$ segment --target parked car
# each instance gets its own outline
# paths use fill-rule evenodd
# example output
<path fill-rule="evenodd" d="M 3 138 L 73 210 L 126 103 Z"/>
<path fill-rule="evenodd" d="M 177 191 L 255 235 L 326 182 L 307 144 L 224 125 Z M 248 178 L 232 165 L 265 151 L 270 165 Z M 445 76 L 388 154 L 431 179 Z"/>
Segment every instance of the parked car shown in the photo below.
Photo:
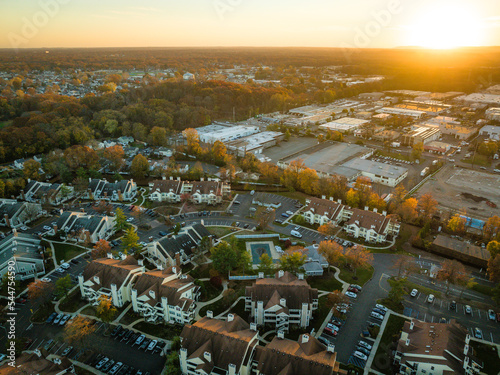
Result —
<path fill-rule="evenodd" d="M 366 355 L 367 356 L 371 355 L 370 354 L 370 351 L 367 349 L 360 346 L 359 345 L 356 349 L 356 351 L 358 351 Z"/>
<path fill-rule="evenodd" d="M 353 354 L 353 356 L 358 358 L 364 361 L 365 361 L 369 358 L 367 356 L 359 351 L 355 351 Z"/>
<path fill-rule="evenodd" d="M 75 259 L 73 259 L 69 262 L 73 264 L 78 264 L 79 262 L 79 260 Z"/>
<path fill-rule="evenodd" d="M 58 315 L 55 311 L 54 313 L 51 313 L 48 318 L 47 317 L 46 323 L 50 323 L 49 324 L 53 322 L 53 321 L 57 316 Z"/>
<path fill-rule="evenodd" d="M 120 331 L 121 329 L 122 331 L 122 327 L 123 326 L 119 325 L 115 327 L 111 333 L 111 337 L 115 337 Z"/>
<path fill-rule="evenodd" d="M 61 354 L 61 356 L 68 356 L 73 349 L 73 346 L 68 346 Z"/>
<path fill-rule="evenodd" d="M 372 311 L 377 313 L 383 316 L 386 314 L 386 311 L 376 308 L 375 307 Z"/>
<path fill-rule="evenodd" d="M 418 293 L 418 290 L 417 289 L 413 289 L 410 294 L 411 297 L 416 297 Z"/>
<path fill-rule="evenodd" d="M 100 362 L 94 367 L 98 370 L 101 370 L 104 365 L 109 361 L 109 358 L 106 357 L 100 360 Z"/>
<path fill-rule="evenodd" d="M 49 226 L 45 225 L 44 227 L 43 225 L 43 229 L 47 231 L 51 230 L 52 228 Z"/>
<path fill-rule="evenodd" d="M 483 334 L 481 329 L 476 327 L 474 330 L 474 337 L 479 339 L 483 339 Z"/>
<path fill-rule="evenodd" d="M 60 274 L 62 274 L 66 271 L 62 268 L 60 267 L 56 269 L 56 272 Z"/>
<path fill-rule="evenodd" d="M 156 340 L 152 340 L 149 344 L 146 349 L 146 351 L 153 351 L 155 347 L 156 346 L 158 341 Z"/>
<path fill-rule="evenodd" d="M 389 311 L 387 310 L 389 309 L 384 306 L 385 305 L 378 304 L 375 305 L 376 308 L 385 312 Z"/>
<path fill-rule="evenodd" d="M 292 211 L 288 210 L 287 212 L 286 210 L 286 214 L 289 214 L 287 215 L 292 216 L 294 213 Z"/>
<path fill-rule="evenodd" d="M 356 294 L 358 293 L 358 289 L 350 287 L 349 286 L 348 291 Z"/>
<path fill-rule="evenodd" d="M 46 277 L 39 280 L 43 281 L 41 282 L 48 283 L 52 281 L 50 278 L 48 278 Z"/>
<path fill-rule="evenodd" d="M 372 311 L 370 315 L 371 317 L 375 319 L 382 320 L 384 319 L 384 316 L 381 314 L 375 311 Z"/>
<path fill-rule="evenodd" d="M 357 298 L 357 295 L 354 293 L 348 291 L 344 294 L 347 296 L 354 299 Z"/>
<path fill-rule="evenodd" d="M 330 343 L 330 341 L 324 337 L 323 336 L 319 336 L 321 337 L 318 337 L 318 341 L 319 341 L 325 345 L 328 346 Z"/>
<path fill-rule="evenodd" d="M 470 305 L 465 305 L 465 313 L 468 314 L 472 314 L 472 309 Z"/>
<path fill-rule="evenodd" d="M 496 316 L 494 310 L 490 309 L 488 311 L 488 316 L 490 320 L 494 321 L 496 320 Z"/>
<path fill-rule="evenodd" d="M 429 303 L 433 303 L 435 298 L 436 297 L 432 294 L 430 294 L 427 299 L 428 304 Z"/>
<path fill-rule="evenodd" d="M 147 338 L 145 338 L 141 344 L 139 348 L 141 350 L 146 350 L 146 349 L 151 341 L 151 339 Z"/>
<path fill-rule="evenodd" d="M 103 365 L 101 371 L 104 372 L 108 372 L 108 370 L 112 368 L 112 367 L 115 363 L 115 361 L 111 359 L 112 360 L 110 360 Z"/>
<path fill-rule="evenodd" d="M 52 324 L 57 325 L 59 324 L 64 315 L 65 314 L 58 314 L 54 319 L 52 323 Z"/>
<path fill-rule="evenodd" d="M 168 235 L 168 232 L 164 231 L 160 231 L 159 234 L 161 237 L 164 237 Z"/>
<path fill-rule="evenodd" d="M 350 288 L 354 288 L 358 290 L 358 292 L 361 292 L 362 288 L 362 287 L 356 284 L 352 284 L 351 283 Z"/>
<path fill-rule="evenodd" d="M 452 301 L 449 306 L 449 309 L 452 310 L 456 311 L 457 307 L 456 302 L 454 301 Z"/>
<path fill-rule="evenodd" d="M 64 315 L 61 319 L 59 323 L 60 326 L 64 326 L 67 323 L 71 316 L 67 314 L 65 315 Z"/>
<path fill-rule="evenodd" d="M 116 374 L 119 370 L 121 366 L 122 368 L 123 363 L 122 362 L 118 362 L 109 370 L 108 374 L 112 375 L 116 375 Z"/>
<path fill-rule="evenodd" d="M 361 341 L 358 342 L 358 346 L 364 347 L 365 348 L 369 350 L 373 349 L 372 348 L 372 346 L 366 342 L 361 340 Z"/>
<path fill-rule="evenodd" d="M 45 344 L 43 348 L 48 351 L 54 343 L 54 341 L 55 340 L 52 339 L 48 340 Z"/>
<path fill-rule="evenodd" d="M 141 345 L 145 338 L 145 336 L 144 335 L 140 335 L 136 340 L 134 344 L 135 345 Z"/>
<path fill-rule="evenodd" d="M 133 333 L 133 331 L 127 329 L 125 330 L 126 332 L 123 336 L 121 341 L 123 341 L 127 342 L 130 338 Z"/>

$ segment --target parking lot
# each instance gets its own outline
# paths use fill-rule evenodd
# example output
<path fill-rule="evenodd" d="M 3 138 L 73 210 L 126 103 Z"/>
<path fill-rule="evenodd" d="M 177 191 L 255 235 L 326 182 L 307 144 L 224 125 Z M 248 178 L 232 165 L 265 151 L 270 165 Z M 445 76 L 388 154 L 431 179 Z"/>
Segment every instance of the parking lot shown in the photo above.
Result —
<path fill-rule="evenodd" d="M 130 335 L 128 341 L 119 336 L 112 337 L 108 334 L 105 335 L 107 324 L 98 321 L 96 330 L 87 341 L 86 354 L 83 346 L 76 344 L 72 345 L 65 341 L 64 327 L 48 323 L 40 325 L 34 325 L 30 330 L 26 331 L 26 336 L 33 340 L 27 350 L 45 349 L 52 354 L 62 355 L 65 354 L 68 358 L 81 361 L 84 363 L 94 367 L 105 358 L 109 359 L 107 364 L 110 370 L 114 364 L 120 362 L 128 367 L 122 373 L 120 369 L 115 373 L 122 375 L 135 373 L 140 370 L 142 374 L 159 374 L 164 366 L 165 358 L 163 350 L 147 350 L 138 346 L 131 342 L 132 335 Z M 104 371 L 104 366 L 99 370 Z M 113 361 L 112 365 L 109 364 Z"/>
<path fill-rule="evenodd" d="M 489 319 L 488 315 L 488 311 L 471 306 L 470 314 L 466 312 L 466 305 L 460 303 L 456 303 L 456 309 L 452 309 L 452 301 L 435 298 L 432 302 L 428 302 L 428 295 L 419 292 L 415 297 L 408 296 L 404 302 L 404 315 L 421 320 L 425 322 L 437 323 L 442 319 L 447 322 L 451 319 L 455 319 L 466 327 L 473 337 L 475 328 L 479 328 L 482 332 L 483 340 L 490 341 L 496 343 L 500 343 L 500 323 Z"/>

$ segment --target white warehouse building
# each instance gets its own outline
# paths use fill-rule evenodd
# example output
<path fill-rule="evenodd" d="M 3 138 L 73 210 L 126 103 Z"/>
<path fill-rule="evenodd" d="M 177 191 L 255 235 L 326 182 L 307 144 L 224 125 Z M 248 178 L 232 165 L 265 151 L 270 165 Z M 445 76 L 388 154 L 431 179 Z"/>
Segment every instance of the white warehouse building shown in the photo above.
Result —
<path fill-rule="evenodd" d="M 218 140 L 224 143 L 236 140 L 237 139 L 255 134 L 259 132 L 259 127 L 255 126 L 225 126 L 216 124 L 214 125 L 210 125 L 206 127 L 198 128 L 197 129 L 200 141 L 205 143 L 212 144 Z"/>

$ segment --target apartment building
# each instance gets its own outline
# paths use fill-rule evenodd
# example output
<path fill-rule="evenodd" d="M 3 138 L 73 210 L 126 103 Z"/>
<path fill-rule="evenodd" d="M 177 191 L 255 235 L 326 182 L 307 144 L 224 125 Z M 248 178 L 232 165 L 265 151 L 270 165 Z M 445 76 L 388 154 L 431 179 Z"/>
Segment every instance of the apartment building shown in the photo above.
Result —
<path fill-rule="evenodd" d="M 343 216 L 344 206 L 339 199 L 336 203 L 331 197 L 328 201 L 324 195 L 322 199 L 312 197 L 306 200 L 306 207 L 302 210 L 302 215 L 306 221 L 310 224 L 316 224 L 323 225 L 329 223 L 337 224 L 341 221 Z"/>
<path fill-rule="evenodd" d="M 54 235 L 60 230 L 63 238 L 80 242 L 84 242 L 95 243 L 102 239 L 107 239 L 115 233 L 115 217 L 109 216 L 91 215 L 84 212 L 71 212 L 67 211 L 62 213 L 50 233 Z"/>
<path fill-rule="evenodd" d="M 176 323 L 184 325 L 192 322 L 195 316 L 195 312 L 196 302 L 199 297 L 199 286 L 194 284 L 194 280 L 191 276 L 182 274 L 180 267 L 173 266 L 165 270 L 159 269 L 154 270 L 143 273 L 138 276 L 135 284 L 131 289 L 131 299 L 133 311 L 144 317 L 146 322 L 159 323 L 164 322 L 172 324 Z"/>
<path fill-rule="evenodd" d="M 356 208 L 350 209 L 346 209 L 346 215 L 348 218 L 343 227 L 344 231 L 349 235 L 355 238 L 362 238 L 364 241 L 372 243 L 382 243 L 387 241 L 389 236 L 395 237 L 399 234 L 400 224 L 397 220 L 386 215 L 385 211 L 381 214 L 377 213 L 377 210 L 369 211 L 367 206 L 364 211 Z"/>
<path fill-rule="evenodd" d="M 14 199 L 0 199 L 0 226 L 3 226 L 11 228 L 17 228 L 27 224 L 32 221 L 38 218 L 44 214 L 41 205 L 37 203 L 19 202 Z"/>
<path fill-rule="evenodd" d="M 295 325 L 305 329 L 308 326 L 312 317 L 312 312 L 318 308 L 318 290 L 310 287 L 308 283 L 304 280 L 303 274 L 296 276 L 288 272 L 280 270 L 276 274 L 274 278 L 267 278 L 261 273 L 252 286 L 246 287 L 245 302 L 245 311 L 250 311 L 250 315 L 258 326 L 271 325 L 277 330 L 281 330 L 288 331 L 291 325 Z"/>
<path fill-rule="evenodd" d="M 205 181 L 203 178 L 199 181 L 181 181 L 180 178 L 174 180 L 171 176 L 170 179 L 156 180 L 149 183 L 150 191 L 149 199 L 153 201 L 164 202 L 177 203 L 181 201 L 181 196 L 186 195 L 194 204 L 205 204 L 214 205 L 222 202 L 223 198 L 228 197 L 231 193 L 231 188 L 229 183 L 215 179 L 209 178 Z"/>
<path fill-rule="evenodd" d="M 482 362 L 475 357 L 468 330 L 454 319 L 451 319 L 449 323 L 428 323 L 413 319 L 405 322 L 394 358 L 394 363 L 399 366 L 399 375 L 418 375 L 422 374 L 433 375 L 461 374 L 468 375 L 479 374 L 483 366 Z"/>
<path fill-rule="evenodd" d="M 250 375 L 252 360 L 255 353 L 255 349 L 259 342 L 256 324 L 249 324 L 236 314 L 229 314 L 226 320 L 213 319 L 213 314 L 209 311 L 205 317 L 191 325 L 185 325 L 181 333 L 180 366 L 183 375 L 215 374 L 222 375 Z"/>
<path fill-rule="evenodd" d="M 137 261 L 134 257 L 124 255 L 119 259 L 114 259 L 109 253 L 107 258 L 99 259 L 95 260 L 88 264 L 83 272 L 78 278 L 81 296 L 93 305 L 98 305 L 100 296 L 110 297 L 114 306 L 121 307 L 126 303 L 131 301 L 131 288 L 134 281 L 139 275 L 145 272 L 145 268 L 142 263 L 142 260 Z"/>
<path fill-rule="evenodd" d="M 56 205 L 60 204 L 74 197 L 74 188 L 65 184 L 51 183 L 40 182 L 28 179 L 28 182 L 26 186 L 21 192 L 20 199 L 30 202 L 45 203 Z"/>
<path fill-rule="evenodd" d="M 89 179 L 89 186 L 84 198 L 96 200 L 125 201 L 132 201 L 137 192 L 137 184 L 131 179 L 112 182 L 108 182 L 107 180 L 95 179 Z"/>

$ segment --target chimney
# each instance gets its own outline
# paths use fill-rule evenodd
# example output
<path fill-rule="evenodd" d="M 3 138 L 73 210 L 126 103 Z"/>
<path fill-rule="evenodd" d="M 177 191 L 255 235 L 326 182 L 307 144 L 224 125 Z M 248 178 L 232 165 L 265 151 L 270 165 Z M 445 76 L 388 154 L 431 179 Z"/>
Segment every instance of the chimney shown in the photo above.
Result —
<path fill-rule="evenodd" d="M 176 274 L 177 273 L 177 269 L 174 265 L 172 268 L 172 273 Z"/>
<path fill-rule="evenodd" d="M 279 339 L 284 339 L 284 332 L 283 330 L 279 330 L 277 333 L 278 340 Z"/>
<path fill-rule="evenodd" d="M 301 343 L 307 343 L 309 340 L 309 335 L 307 334 L 303 334 L 302 336 Z"/>
<path fill-rule="evenodd" d="M 57 224 L 54 224 L 53 226 L 54 234 L 56 234 L 58 230 L 58 228 Z"/>
<path fill-rule="evenodd" d="M 284 298 L 280 298 L 280 305 L 284 307 L 286 307 L 286 299 Z"/>
<path fill-rule="evenodd" d="M 10 227 L 10 223 L 9 216 L 8 214 L 4 214 L 5 224 L 8 227 Z"/>
<path fill-rule="evenodd" d="M 264 273 L 263 272 L 259 272 L 258 274 L 258 278 L 260 279 L 264 278 Z"/>
<path fill-rule="evenodd" d="M 333 202 L 334 200 L 334 198 L 333 197 L 329 197 L 329 200 Z"/>
<path fill-rule="evenodd" d="M 283 270 L 279 270 L 278 275 L 279 279 L 280 278 L 284 276 L 284 271 Z"/>
<path fill-rule="evenodd" d="M 298 275 L 298 279 L 300 280 L 304 280 L 304 274 L 303 273 L 299 273 Z"/>
<path fill-rule="evenodd" d="M 369 207 L 367 206 L 365 206 L 364 210 L 367 211 L 369 210 Z"/>
<path fill-rule="evenodd" d="M 228 314 L 227 319 L 228 322 L 232 322 L 234 319 L 234 315 L 232 314 Z"/>
<path fill-rule="evenodd" d="M 120 201 L 123 201 L 123 196 L 121 191 L 119 188 L 118 193 L 118 197 Z"/>
<path fill-rule="evenodd" d="M 180 177 L 177 177 L 177 181 L 180 181 L 181 180 Z"/>
<path fill-rule="evenodd" d="M 176 265 L 180 267 L 181 265 L 180 253 L 178 251 L 175 255 L 175 259 Z"/>
<path fill-rule="evenodd" d="M 18 236 L 18 233 L 16 228 L 13 228 L 12 233 L 13 231 L 13 236 L 16 237 Z"/>
<path fill-rule="evenodd" d="M 202 178 L 201 176 L 200 181 L 203 182 L 204 180 L 203 176 Z"/>
<path fill-rule="evenodd" d="M 209 318 L 213 318 L 213 311 L 209 310 L 206 312 L 206 317 Z"/>
<path fill-rule="evenodd" d="M 338 204 L 342 204 L 342 203 L 341 199 L 338 199 L 337 202 Z"/>
<path fill-rule="evenodd" d="M 406 346 L 409 346 L 410 342 L 410 339 L 408 338 L 405 343 Z"/>
<path fill-rule="evenodd" d="M 414 321 L 411 321 L 410 326 L 410 330 L 413 330 L 414 326 Z"/>
<path fill-rule="evenodd" d="M 322 199 L 326 199 L 326 196 L 324 195 L 322 195 Z"/>
<path fill-rule="evenodd" d="M 83 213 L 85 213 L 85 209 L 84 208 L 80 208 L 80 211 Z"/>
<path fill-rule="evenodd" d="M 387 215 L 387 211 L 383 211 L 382 214 L 382 215 L 386 216 Z"/>
<path fill-rule="evenodd" d="M 211 361 L 211 353 L 207 351 L 205 351 L 204 354 L 204 359 L 208 362 L 210 363 Z"/>
<path fill-rule="evenodd" d="M 125 260 L 127 256 L 127 255 L 122 253 L 121 258 L 123 260 Z"/>
<path fill-rule="evenodd" d="M 108 251 L 107 256 L 109 259 L 112 259 L 113 257 L 112 253 L 109 253 Z"/>
<path fill-rule="evenodd" d="M 373 212 L 376 213 L 378 212 L 378 209 L 377 208 L 373 208 Z"/>
<path fill-rule="evenodd" d="M 144 264 L 144 260 L 143 259 L 139 259 L 138 262 L 138 264 L 139 266 L 143 266 Z"/>
<path fill-rule="evenodd" d="M 250 323 L 250 330 L 255 331 L 257 331 L 257 324 L 255 323 Z"/>
<path fill-rule="evenodd" d="M 334 353 L 335 349 L 335 345 L 331 343 L 328 343 L 327 350 L 327 352 L 332 353 Z"/>

